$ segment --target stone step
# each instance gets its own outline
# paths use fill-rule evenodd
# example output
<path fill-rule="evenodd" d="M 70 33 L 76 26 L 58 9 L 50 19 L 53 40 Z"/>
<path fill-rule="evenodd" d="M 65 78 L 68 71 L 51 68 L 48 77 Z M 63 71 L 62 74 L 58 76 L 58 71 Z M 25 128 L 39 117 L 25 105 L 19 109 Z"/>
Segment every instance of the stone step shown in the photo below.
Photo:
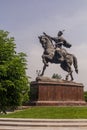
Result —
<path fill-rule="evenodd" d="M 20 127 L 18 128 L 14 127 L 16 128 L 11 127 L 5 128 L 7 127 L 0 127 L 0 130 L 87 130 L 87 127 L 70 127 L 72 128 L 68 127 L 26 127 L 28 128 L 24 127 Z"/>
<path fill-rule="evenodd" d="M 26 127 L 28 128 L 24 127 L 8 127 L 2 126 L 4 127 L 0 127 L 0 130 L 87 130 L 87 127 L 70 127 L 72 128 L 68 127 Z"/>
<path fill-rule="evenodd" d="M 25 128 L 30 127 L 87 127 L 87 119 L 19 119 L 15 118 L 17 119 L 13 118 L 0 118 L 0 126 L 8 126 L 9 127 L 10 126 L 19 128 L 17 127 L 27 127 Z"/>

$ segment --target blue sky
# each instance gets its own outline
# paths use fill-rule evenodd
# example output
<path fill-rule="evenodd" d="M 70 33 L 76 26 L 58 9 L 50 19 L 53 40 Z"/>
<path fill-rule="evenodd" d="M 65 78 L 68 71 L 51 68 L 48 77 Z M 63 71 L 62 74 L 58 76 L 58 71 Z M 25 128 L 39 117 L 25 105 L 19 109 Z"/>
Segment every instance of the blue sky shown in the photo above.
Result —
<path fill-rule="evenodd" d="M 87 57 L 86 59 L 87 53 L 87 0 L 0 0 L 0 29 L 2 29 L 10 32 L 10 36 L 14 36 L 18 52 L 24 52 L 27 54 L 28 68 L 27 72 L 30 77 L 31 75 L 32 79 L 30 80 L 34 80 L 36 76 L 36 70 L 42 69 L 43 64 L 42 61 L 41 56 L 43 52 L 43 50 L 39 42 L 38 37 L 40 35 L 44 32 L 52 36 L 56 36 L 59 30 L 61 30 L 65 29 L 64 36 L 64 38 L 72 44 L 72 48 L 66 50 L 68 51 L 76 56 L 78 60 L 79 72 L 78 76 L 75 72 L 73 74 L 75 78 L 75 82 L 80 82 L 84 84 L 86 91 L 87 89 L 87 81 L 86 77 L 87 71 Z M 53 65 L 50 64 L 46 71 L 45 76 L 52 76 L 53 73 L 57 73 L 61 74 L 63 78 L 65 77 L 66 73 L 61 69 L 59 65 Z"/>

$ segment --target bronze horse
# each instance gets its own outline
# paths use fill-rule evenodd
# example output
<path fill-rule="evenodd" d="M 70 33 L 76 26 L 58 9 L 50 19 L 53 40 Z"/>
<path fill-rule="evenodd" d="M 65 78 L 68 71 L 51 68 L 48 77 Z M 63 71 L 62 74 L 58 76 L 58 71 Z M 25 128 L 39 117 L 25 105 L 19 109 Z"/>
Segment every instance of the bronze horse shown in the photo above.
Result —
<path fill-rule="evenodd" d="M 58 60 L 59 58 L 58 51 L 59 50 L 55 48 L 52 42 L 47 36 L 43 35 L 38 37 L 41 44 L 44 50 L 42 57 L 42 58 L 44 64 L 43 69 L 40 75 L 41 76 L 45 75 L 44 74 L 44 72 L 46 68 L 47 67 L 49 62 L 51 63 L 60 64 L 60 67 L 64 70 L 68 72 L 68 74 L 67 74 L 65 79 L 68 80 L 69 75 L 71 77 L 71 81 L 74 80 L 72 73 L 73 72 L 71 67 L 72 63 L 75 69 L 75 72 L 78 73 L 78 71 L 77 58 L 72 54 L 67 53 L 67 52 L 63 47 L 61 50 L 62 56 L 63 54 L 64 60 L 62 61 Z"/>

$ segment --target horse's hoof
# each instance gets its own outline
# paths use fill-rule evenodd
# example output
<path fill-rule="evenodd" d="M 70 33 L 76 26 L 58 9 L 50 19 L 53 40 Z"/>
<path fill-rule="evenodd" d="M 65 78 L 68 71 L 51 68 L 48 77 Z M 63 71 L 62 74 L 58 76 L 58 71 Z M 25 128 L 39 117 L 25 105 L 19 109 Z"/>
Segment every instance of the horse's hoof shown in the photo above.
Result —
<path fill-rule="evenodd" d="M 72 82 L 74 79 L 71 79 Z"/>

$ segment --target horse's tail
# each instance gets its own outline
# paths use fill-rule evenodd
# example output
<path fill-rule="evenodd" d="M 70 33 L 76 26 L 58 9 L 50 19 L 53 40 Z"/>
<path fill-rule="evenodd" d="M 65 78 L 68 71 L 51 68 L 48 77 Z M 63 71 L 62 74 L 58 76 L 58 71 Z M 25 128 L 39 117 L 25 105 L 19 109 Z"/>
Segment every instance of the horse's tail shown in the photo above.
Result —
<path fill-rule="evenodd" d="M 73 63 L 75 70 L 76 73 L 78 73 L 78 68 L 77 59 L 73 54 Z"/>

